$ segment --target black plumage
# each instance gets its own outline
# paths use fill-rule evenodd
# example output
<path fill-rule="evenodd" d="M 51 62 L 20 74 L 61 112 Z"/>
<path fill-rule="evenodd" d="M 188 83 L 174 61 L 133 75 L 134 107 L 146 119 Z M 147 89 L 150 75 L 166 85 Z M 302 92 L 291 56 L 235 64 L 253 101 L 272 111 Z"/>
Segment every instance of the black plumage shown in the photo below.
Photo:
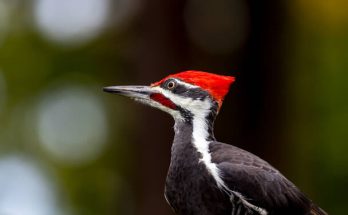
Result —
<path fill-rule="evenodd" d="M 250 203 L 266 210 L 268 215 L 285 215 L 290 214 L 307 215 L 322 215 L 326 214 L 309 200 L 300 190 L 269 164 L 260 158 L 248 152 L 237 147 L 211 140 L 209 149 L 212 156 L 212 162 L 216 164 L 221 171 L 221 177 L 230 190 L 240 194 Z M 238 195 L 232 197 L 222 189 L 218 188 L 217 184 L 203 163 L 199 161 L 201 156 L 194 147 L 191 141 L 192 129 L 192 123 L 184 122 L 177 123 L 175 129 L 176 133 L 172 147 L 171 156 L 171 161 L 166 182 L 165 194 L 168 202 L 177 214 L 188 215 L 227 215 L 260 214 L 260 213 L 243 205 L 242 201 Z"/>
<path fill-rule="evenodd" d="M 216 141 L 213 131 L 214 122 L 225 95 L 228 91 L 229 85 L 234 81 L 233 77 L 223 76 L 197 71 L 186 71 L 168 77 L 149 86 L 120 86 L 103 88 L 105 91 L 130 97 L 170 113 L 175 118 L 175 135 L 171 153 L 171 160 L 165 187 L 165 196 L 175 213 L 182 215 L 307 215 L 327 215 L 324 211 L 318 207 L 309 199 L 291 182 L 287 179 L 277 170 L 265 161 L 249 152 L 233 146 Z"/>

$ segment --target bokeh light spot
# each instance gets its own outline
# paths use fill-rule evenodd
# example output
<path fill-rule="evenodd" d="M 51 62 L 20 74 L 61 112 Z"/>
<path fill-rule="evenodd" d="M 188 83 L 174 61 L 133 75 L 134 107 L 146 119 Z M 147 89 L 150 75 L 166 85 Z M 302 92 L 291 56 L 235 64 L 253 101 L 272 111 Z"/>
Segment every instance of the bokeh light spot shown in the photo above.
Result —
<path fill-rule="evenodd" d="M 106 116 L 100 99 L 87 88 L 72 86 L 51 91 L 43 96 L 38 112 L 38 133 L 40 141 L 44 149 L 57 160 L 64 163 L 73 165 L 80 164 L 96 159 L 101 152 L 105 145 L 107 132 Z"/>
<path fill-rule="evenodd" d="M 60 214 L 57 207 L 56 195 L 52 186 L 47 177 L 43 174 L 42 170 L 35 165 L 31 160 L 16 156 L 10 156 L 0 159 L 0 213 L 0 214 L 13 215 L 35 215 Z"/>
<path fill-rule="evenodd" d="M 96 37 L 100 32 L 104 26 L 108 18 L 110 1 L 108 0 L 36 0 L 34 8 L 34 14 L 36 22 L 41 32 L 48 39 L 60 43 L 77 45 L 85 43 Z"/>

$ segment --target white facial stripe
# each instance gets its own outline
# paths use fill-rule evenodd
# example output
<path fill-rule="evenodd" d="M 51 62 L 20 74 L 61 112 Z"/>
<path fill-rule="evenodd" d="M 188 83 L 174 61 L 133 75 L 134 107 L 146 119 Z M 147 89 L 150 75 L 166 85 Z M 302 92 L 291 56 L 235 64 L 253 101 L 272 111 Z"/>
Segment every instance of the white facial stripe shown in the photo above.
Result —
<path fill-rule="evenodd" d="M 135 101 L 147 104 L 151 106 L 159 109 L 163 111 L 168 113 L 173 116 L 174 119 L 183 120 L 182 116 L 181 116 L 180 112 L 177 111 L 169 108 L 157 102 L 150 99 L 134 98 Z"/>
<path fill-rule="evenodd" d="M 189 111 L 194 115 L 198 115 L 202 113 L 202 109 L 204 111 L 210 111 L 211 104 L 211 100 L 209 99 L 202 100 L 189 98 L 178 95 L 175 94 L 170 91 L 157 86 L 158 87 L 154 87 L 156 90 L 157 91 L 169 99 L 175 104 L 185 108 L 185 109 Z"/>
<path fill-rule="evenodd" d="M 185 82 L 178 79 L 174 79 L 175 81 L 181 85 L 182 85 L 190 89 L 196 88 L 200 88 L 199 87 Z"/>

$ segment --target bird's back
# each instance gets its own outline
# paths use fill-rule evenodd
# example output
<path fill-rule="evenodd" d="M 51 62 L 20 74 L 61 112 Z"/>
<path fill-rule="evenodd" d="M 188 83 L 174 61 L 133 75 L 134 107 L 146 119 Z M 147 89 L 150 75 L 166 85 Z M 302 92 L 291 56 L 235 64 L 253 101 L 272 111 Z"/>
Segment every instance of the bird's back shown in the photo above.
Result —
<path fill-rule="evenodd" d="M 323 215 L 327 214 L 323 210 L 318 207 L 309 199 L 291 182 L 287 179 L 277 170 L 265 161 L 251 153 L 234 146 L 218 142 L 211 142 L 210 147 L 210 152 L 212 156 L 212 162 L 216 164 L 220 171 L 221 176 L 224 182 L 229 189 L 240 194 L 247 202 L 263 209 L 269 214 L 286 214 Z"/>

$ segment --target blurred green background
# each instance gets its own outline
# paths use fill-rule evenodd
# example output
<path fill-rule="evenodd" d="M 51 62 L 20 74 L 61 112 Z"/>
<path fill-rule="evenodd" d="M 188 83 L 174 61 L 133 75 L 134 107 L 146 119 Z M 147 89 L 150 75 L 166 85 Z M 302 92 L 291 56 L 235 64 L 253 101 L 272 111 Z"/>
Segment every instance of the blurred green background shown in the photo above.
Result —
<path fill-rule="evenodd" d="M 348 164 L 348 3 L 343 0 L 320 1 L 308 0 L 283 1 L 269 0 L 260 1 L 252 0 L 179 0 L 173 1 L 151 0 L 0 0 L 0 214 L 21 215 L 172 214 L 163 197 L 165 176 L 169 164 L 173 122 L 166 114 L 141 106 L 122 98 L 105 94 L 100 90 L 103 86 L 123 84 L 149 84 L 171 73 L 189 69 L 201 70 L 236 76 L 237 81 L 232 87 L 216 123 L 216 137 L 221 141 L 231 143 L 257 154 L 279 169 L 312 199 L 331 214 L 345 214 L 347 210 Z"/>

